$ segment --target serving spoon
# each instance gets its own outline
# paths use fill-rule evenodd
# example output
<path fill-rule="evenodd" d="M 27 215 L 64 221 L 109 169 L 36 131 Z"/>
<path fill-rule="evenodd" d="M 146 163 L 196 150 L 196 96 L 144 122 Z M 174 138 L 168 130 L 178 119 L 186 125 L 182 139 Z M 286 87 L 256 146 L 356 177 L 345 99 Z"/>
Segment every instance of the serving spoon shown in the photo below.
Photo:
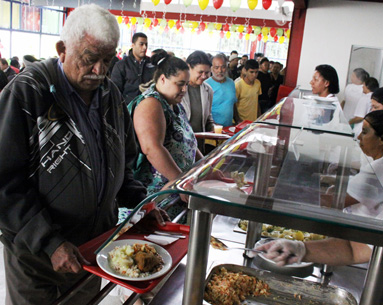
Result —
<path fill-rule="evenodd" d="M 227 250 L 239 250 L 252 251 L 258 253 L 267 253 L 266 251 L 258 250 L 252 248 L 238 247 L 229 247 L 224 243 L 220 240 L 215 237 L 211 236 L 210 238 L 210 242 L 211 246 L 215 249 L 226 251 Z"/>

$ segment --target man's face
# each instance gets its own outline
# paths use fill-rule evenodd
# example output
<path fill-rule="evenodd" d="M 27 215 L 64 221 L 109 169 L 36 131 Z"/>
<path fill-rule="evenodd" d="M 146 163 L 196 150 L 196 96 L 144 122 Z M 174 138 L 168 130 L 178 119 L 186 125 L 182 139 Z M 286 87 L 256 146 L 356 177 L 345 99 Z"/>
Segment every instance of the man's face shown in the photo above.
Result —
<path fill-rule="evenodd" d="M 248 69 L 246 72 L 246 76 L 245 76 L 248 81 L 252 83 L 254 82 L 258 75 L 258 69 Z"/>
<path fill-rule="evenodd" d="M 241 65 L 245 65 L 245 64 L 248 59 L 248 57 L 246 56 L 242 56 L 242 57 L 240 61 Z"/>
<path fill-rule="evenodd" d="M 101 44 L 91 36 L 86 35 L 82 41 L 78 44 L 74 43 L 66 47 L 63 42 L 59 42 L 56 46 L 59 54 L 60 60 L 63 64 L 64 72 L 70 83 L 76 90 L 79 94 L 93 91 L 102 83 L 108 70 L 110 62 L 114 56 L 116 44 L 106 46 Z"/>
<path fill-rule="evenodd" d="M 230 67 L 233 68 L 238 66 L 239 58 L 237 58 L 233 59 L 230 63 Z"/>
<path fill-rule="evenodd" d="M 281 67 L 279 64 L 275 63 L 274 64 L 271 69 L 271 71 L 272 73 L 277 75 L 278 74 L 280 73 Z"/>
<path fill-rule="evenodd" d="M 0 60 L 0 68 L 1 70 L 5 70 L 8 66 L 3 64 Z"/>
<path fill-rule="evenodd" d="M 217 81 L 221 82 L 226 79 L 226 74 L 227 68 L 226 64 L 224 60 L 220 58 L 214 58 L 212 62 L 212 68 L 211 68 L 213 79 L 215 79 Z"/>
<path fill-rule="evenodd" d="M 136 41 L 136 42 L 132 44 L 132 51 L 135 58 L 139 60 L 143 59 L 146 55 L 147 48 L 148 46 L 147 39 L 142 37 L 139 37 Z"/>
<path fill-rule="evenodd" d="M 265 73 L 267 73 L 269 69 L 269 63 L 270 62 L 267 61 L 263 62 L 260 66 L 260 70 Z"/>

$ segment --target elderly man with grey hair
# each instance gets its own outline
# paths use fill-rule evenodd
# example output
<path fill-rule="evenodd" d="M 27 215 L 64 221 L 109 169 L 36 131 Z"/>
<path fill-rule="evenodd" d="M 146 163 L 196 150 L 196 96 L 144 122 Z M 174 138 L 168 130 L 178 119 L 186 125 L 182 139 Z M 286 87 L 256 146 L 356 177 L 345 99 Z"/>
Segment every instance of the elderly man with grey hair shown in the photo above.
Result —
<path fill-rule="evenodd" d="M 215 123 L 225 126 L 230 126 L 234 124 L 233 117 L 235 122 L 239 122 L 240 120 L 238 115 L 234 106 L 237 101 L 236 94 L 235 85 L 233 80 L 227 76 L 227 59 L 225 55 L 220 53 L 213 57 L 211 70 L 212 76 L 208 79 L 205 82 L 211 86 L 214 92 L 213 96 L 212 107 L 212 116 Z"/>
<path fill-rule="evenodd" d="M 6 304 L 50 304 L 86 274 L 81 265 L 88 264 L 76 247 L 114 227 L 118 216 L 118 206 L 133 207 L 146 197 L 146 190 L 140 182 L 134 180 L 130 166 L 136 155 L 136 147 L 131 120 L 118 88 L 105 76 L 119 40 L 119 29 L 115 17 L 106 10 L 96 5 L 92 4 L 79 7 L 70 14 L 62 30 L 61 39 L 56 45 L 59 58 L 37 62 L 29 66 L 8 86 L 4 89 L 0 97 L 0 220 L 1 240 L 4 245 L 4 254 L 7 290 Z M 100 277 L 89 282 L 71 299 L 70 304 L 87 304 L 100 288 Z"/>

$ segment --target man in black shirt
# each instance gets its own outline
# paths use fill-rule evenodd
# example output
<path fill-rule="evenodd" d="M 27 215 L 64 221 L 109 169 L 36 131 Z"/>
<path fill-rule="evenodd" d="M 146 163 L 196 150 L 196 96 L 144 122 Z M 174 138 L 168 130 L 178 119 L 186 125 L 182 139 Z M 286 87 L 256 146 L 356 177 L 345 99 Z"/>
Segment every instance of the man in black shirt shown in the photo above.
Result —
<path fill-rule="evenodd" d="M 258 75 L 258 79 L 261 83 L 262 94 L 259 97 L 259 103 L 261 110 L 261 114 L 262 114 L 268 110 L 272 105 L 269 95 L 269 91 L 272 86 L 272 82 L 268 71 L 269 69 L 269 62 L 268 58 L 265 57 L 260 60 L 259 72 Z"/>

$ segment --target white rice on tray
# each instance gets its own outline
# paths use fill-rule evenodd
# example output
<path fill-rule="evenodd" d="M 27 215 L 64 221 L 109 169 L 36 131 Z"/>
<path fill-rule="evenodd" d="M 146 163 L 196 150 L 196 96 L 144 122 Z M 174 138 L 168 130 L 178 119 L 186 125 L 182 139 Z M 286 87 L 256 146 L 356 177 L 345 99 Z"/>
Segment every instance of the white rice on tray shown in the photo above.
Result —
<path fill-rule="evenodd" d="M 118 246 L 108 253 L 109 255 L 109 263 L 112 268 L 119 273 L 128 277 L 135 278 L 143 278 L 148 276 L 153 273 L 147 272 L 141 272 L 138 267 L 134 262 L 133 256 L 135 251 L 131 245 L 126 245 L 118 248 Z M 151 248 L 153 248 L 155 252 L 155 250 L 152 246 Z M 149 245 L 144 245 L 147 246 Z"/>

